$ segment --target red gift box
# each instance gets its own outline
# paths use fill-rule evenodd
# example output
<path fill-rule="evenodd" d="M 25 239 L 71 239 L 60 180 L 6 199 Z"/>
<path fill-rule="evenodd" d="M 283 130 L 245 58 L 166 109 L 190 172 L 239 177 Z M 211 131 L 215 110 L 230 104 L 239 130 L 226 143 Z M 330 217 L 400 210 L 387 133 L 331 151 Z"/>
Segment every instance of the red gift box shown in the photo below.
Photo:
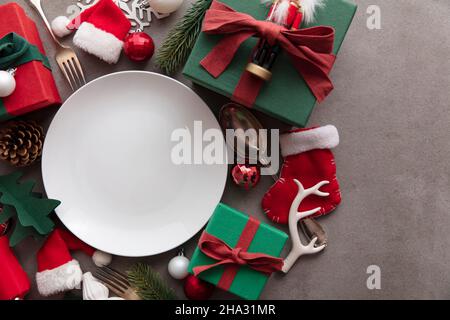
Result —
<path fill-rule="evenodd" d="M 17 259 L 9 246 L 9 239 L 5 236 L 0 236 L 0 300 L 11 300 L 17 298 L 23 298 L 28 292 L 30 288 L 30 283 L 27 275 L 20 265 Z"/>
<path fill-rule="evenodd" d="M 10 118 L 40 109 L 52 105 L 61 104 L 61 99 L 59 94 L 51 71 L 47 68 L 39 61 L 32 61 L 18 66 L 15 74 L 16 88 L 14 92 L 9 96 L 0 100 L 0 120 L 4 120 Z M 46 54 L 36 26 L 33 20 L 28 17 L 23 9 L 16 3 L 10 3 L 0 6 L 0 39 L 12 31 L 24 38 L 33 45 L 35 45 L 44 56 Z"/>

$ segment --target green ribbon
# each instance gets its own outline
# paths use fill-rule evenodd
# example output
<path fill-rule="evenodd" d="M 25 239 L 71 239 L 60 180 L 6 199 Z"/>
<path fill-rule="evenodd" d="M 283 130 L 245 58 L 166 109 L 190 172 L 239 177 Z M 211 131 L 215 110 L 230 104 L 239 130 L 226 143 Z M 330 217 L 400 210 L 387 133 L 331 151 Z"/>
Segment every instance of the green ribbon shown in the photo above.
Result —
<path fill-rule="evenodd" d="M 45 67 L 51 70 L 50 64 L 48 58 L 40 52 L 38 48 L 34 45 L 30 44 L 27 40 L 15 33 L 11 32 L 0 39 L 0 70 L 4 70 L 15 67 L 33 61 L 38 61 L 42 62 Z"/>
<path fill-rule="evenodd" d="M 0 70 L 6 70 L 10 68 L 13 68 L 32 61 L 40 61 L 47 69 L 51 70 L 51 67 L 48 58 L 40 52 L 38 48 L 30 43 L 25 39 L 17 34 L 12 32 L 0 39 Z M 7 112 L 7 111 L 1 98 L 0 99 L 0 120 L 5 120 L 13 117 Z"/>

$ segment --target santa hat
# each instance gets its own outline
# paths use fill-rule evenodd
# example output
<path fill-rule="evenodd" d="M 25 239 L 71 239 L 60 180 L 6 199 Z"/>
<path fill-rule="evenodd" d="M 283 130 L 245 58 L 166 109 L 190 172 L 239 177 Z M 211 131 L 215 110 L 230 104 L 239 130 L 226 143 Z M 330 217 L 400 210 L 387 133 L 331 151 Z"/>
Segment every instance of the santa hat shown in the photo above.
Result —
<path fill-rule="evenodd" d="M 82 12 L 75 18 L 71 21 L 66 17 L 62 16 L 55 18 L 52 22 L 52 31 L 59 37 L 63 37 L 71 33 L 74 29 L 78 29 L 73 40 L 74 44 L 85 51 L 96 56 L 109 63 L 117 63 L 123 46 L 123 41 L 131 28 L 131 24 L 122 11 L 112 0 L 100 0 L 94 6 L 90 7 Z"/>
<path fill-rule="evenodd" d="M 22 299 L 28 292 L 30 288 L 30 283 L 27 275 L 16 258 L 9 245 L 9 239 L 5 236 L 0 236 L 0 300 L 12 300 L 18 298 Z"/>
<path fill-rule="evenodd" d="M 47 296 L 79 287 L 82 277 L 82 272 L 78 261 L 72 258 L 69 250 L 80 250 L 92 257 L 94 263 L 98 266 L 108 265 L 111 261 L 111 255 L 94 249 L 83 242 L 67 231 L 60 229 L 55 229 L 47 239 L 37 254 L 37 259 L 38 271 L 36 275 L 36 279 L 38 290 L 43 296 Z"/>

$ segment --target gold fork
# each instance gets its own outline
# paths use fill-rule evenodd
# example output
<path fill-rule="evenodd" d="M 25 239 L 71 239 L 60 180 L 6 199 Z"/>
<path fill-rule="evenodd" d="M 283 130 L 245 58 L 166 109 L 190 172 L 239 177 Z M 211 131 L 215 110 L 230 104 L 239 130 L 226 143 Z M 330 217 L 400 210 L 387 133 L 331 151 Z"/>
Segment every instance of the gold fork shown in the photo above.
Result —
<path fill-rule="evenodd" d="M 114 293 L 120 297 L 126 300 L 143 300 L 139 296 L 134 288 L 130 284 L 128 280 L 126 275 L 109 267 L 106 266 L 97 268 L 94 276 L 99 280 Z"/>
<path fill-rule="evenodd" d="M 55 57 L 57 63 L 68 82 L 73 91 L 75 88 L 80 87 L 86 83 L 85 77 L 80 63 L 73 49 L 60 43 L 52 31 L 51 27 L 46 17 L 41 4 L 41 0 L 28 0 L 31 4 L 36 10 L 39 13 L 52 37 L 57 46 L 57 51 Z"/>

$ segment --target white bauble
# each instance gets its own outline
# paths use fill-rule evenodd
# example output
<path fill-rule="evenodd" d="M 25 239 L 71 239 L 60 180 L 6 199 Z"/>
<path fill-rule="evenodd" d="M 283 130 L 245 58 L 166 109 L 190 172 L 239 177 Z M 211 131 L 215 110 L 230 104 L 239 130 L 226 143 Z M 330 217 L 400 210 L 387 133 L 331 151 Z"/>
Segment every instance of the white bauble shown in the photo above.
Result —
<path fill-rule="evenodd" d="M 186 278 L 188 274 L 188 271 L 189 259 L 182 255 L 180 255 L 171 259 L 168 265 L 168 271 L 171 276 L 176 279 L 180 280 Z"/>
<path fill-rule="evenodd" d="M 108 253 L 98 250 L 96 250 L 93 255 L 92 258 L 95 265 L 99 267 L 107 266 L 111 263 L 112 259 L 112 255 Z"/>
<path fill-rule="evenodd" d="M 10 72 L 6 71 L 0 70 L 0 98 L 3 98 L 8 96 L 12 94 L 14 91 L 16 87 L 16 82 L 13 75 Z"/>
<path fill-rule="evenodd" d="M 53 32 L 56 36 L 61 38 L 66 36 L 70 34 L 72 31 L 67 28 L 70 22 L 71 22 L 68 17 L 62 16 L 57 16 L 51 23 L 51 28 Z"/>
<path fill-rule="evenodd" d="M 184 0 L 149 0 L 150 5 L 153 9 L 159 13 L 166 14 L 167 14 L 171 13 L 175 11 L 182 5 L 183 1 Z"/>

